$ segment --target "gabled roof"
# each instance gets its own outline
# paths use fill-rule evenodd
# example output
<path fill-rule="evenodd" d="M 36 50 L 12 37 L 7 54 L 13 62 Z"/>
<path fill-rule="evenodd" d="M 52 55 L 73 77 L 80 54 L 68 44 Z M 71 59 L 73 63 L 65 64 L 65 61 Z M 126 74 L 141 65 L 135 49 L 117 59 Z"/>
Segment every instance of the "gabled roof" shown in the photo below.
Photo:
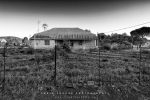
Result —
<path fill-rule="evenodd" d="M 35 35 L 30 38 L 33 39 L 47 39 L 62 40 L 95 40 L 97 38 L 96 35 L 88 31 L 83 30 L 79 28 L 52 28 L 52 29 L 42 32 L 35 34 L 33 34 Z"/>
<path fill-rule="evenodd" d="M 0 42 L 2 42 L 6 43 L 8 41 L 4 40 L 6 39 L 0 38 Z"/>

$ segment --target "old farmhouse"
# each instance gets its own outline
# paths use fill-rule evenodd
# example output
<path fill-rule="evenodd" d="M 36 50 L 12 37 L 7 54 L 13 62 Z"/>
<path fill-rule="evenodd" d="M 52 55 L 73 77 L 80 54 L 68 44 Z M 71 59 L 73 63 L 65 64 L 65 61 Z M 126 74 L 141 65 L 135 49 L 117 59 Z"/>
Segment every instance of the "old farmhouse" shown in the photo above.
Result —
<path fill-rule="evenodd" d="M 68 41 L 70 45 L 71 48 L 74 49 L 87 49 L 96 48 L 96 39 L 97 39 L 96 35 L 92 33 L 89 31 L 83 30 L 79 28 L 52 28 L 52 29 L 42 32 L 35 34 L 30 38 L 30 43 L 33 48 L 38 49 L 48 49 L 52 48 L 56 45 L 61 45 L 64 41 Z"/>

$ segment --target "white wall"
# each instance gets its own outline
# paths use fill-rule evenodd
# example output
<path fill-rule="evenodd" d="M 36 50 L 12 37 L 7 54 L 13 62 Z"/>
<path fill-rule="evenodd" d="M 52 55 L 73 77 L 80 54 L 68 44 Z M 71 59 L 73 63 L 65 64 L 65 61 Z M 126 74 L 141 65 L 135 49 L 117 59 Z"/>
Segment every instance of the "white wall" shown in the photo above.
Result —
<path fill-rule="evenodd" d="M 35 48 L 36 49 L 49 49 L 54 47 L 55 45 L 55 40 L 50 40 L 50 45 L 45 45 L 45 41 L 43 40 L 31 40 L 30 43 L 31 47 Z M 83 41 L 81 46 L 80 44 L 79 46 L 79 41 L 73 41 L 73 45 L 72 49 L 85 49 L 96 48 L 96 40 L 85 40 L 87 41 Z"/>
<path fill-rule="evenodd" d="M 148 41 L 143 45 L 142 46 L 142 47 L 146 47 L 150 48 L 150 41 Z"/>
<path fill-rule="evenodd" d="M 74 44 L 73 49 L 87 49 L 96 48 L 96 42 L 95 41 L 97 40 L 87 40 L 83 41 L 82 45 L 79 45 L 79 41 L 75 41 L 73 42 Z"/>
<path fill-rule="evenodd" d="M 54 47 L 55 45 L 55 40 L 50 40 L 50 45 L 45 45 L 45 41 L 43 40 L 31 40 L 31 46 L 36 49 L 49 49 Z"/>

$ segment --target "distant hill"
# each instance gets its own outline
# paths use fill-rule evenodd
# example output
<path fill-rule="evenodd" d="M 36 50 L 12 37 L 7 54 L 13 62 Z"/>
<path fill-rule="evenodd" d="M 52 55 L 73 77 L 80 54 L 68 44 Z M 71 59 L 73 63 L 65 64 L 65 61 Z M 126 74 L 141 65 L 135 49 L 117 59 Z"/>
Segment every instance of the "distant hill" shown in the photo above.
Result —
<path fill-rule="evenodd" d="M 19 41 L 17 42 L 21 44 L 22 42 L 22 38 L 11 36 L 3 36 L 1 37 L 0 38 L 1 39 L 5 39 L 7 42 L 8 39 L 13 40 Z"/>

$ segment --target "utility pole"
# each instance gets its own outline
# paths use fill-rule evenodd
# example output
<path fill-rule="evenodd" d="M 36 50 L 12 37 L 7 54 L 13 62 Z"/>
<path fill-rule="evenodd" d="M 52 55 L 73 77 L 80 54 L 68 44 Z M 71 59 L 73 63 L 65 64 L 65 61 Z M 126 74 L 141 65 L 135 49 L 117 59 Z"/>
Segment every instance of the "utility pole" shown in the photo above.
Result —
<path fill-rule="evenodd" d="M 56 71 L 56 58 L 57 54 L 56 43 L 55 45 L 55 77 L 54 84 L 56 87 L 56 79 L 57 81 L 56 76 L 57 72 Z"/>
<path fill-rule="evenodd" d="M 39 32 L 39 25 L 41 21 L 36 22 L 38 23 L 38 31 L 36 32 Z"/>
<path fill-rule="evenodd" d="M 99 44 L 98 42 L 99 50 L 99 79 L 100 77 L 100 42 L 103 42 L 104 37 L 105 39 L 105 34 L 104 33 L 100 33 L 98 34 L 97 32 L 98 40 Z M 100 80 L 99 82 L 99 87 L 100 85 Z"/>
<path fill-rule="evenodd" d="M 4 54 L 3 52 L 4 60 L 4 76 L 3 89 L 5 95 L 5 70 L 6 72 L 5 67 L 5 58 L 6 54 L 7 42 L 4 44 Z"/>
<path fill-rule="evenodd" d="M 142 54 L 141 49 L 141 39 L 140 42 L 140 60 L 139 73 L 139 85 L 141 85 L 141 52 Z"/>
<path fill-rule="evenodd" d="M 34 35 L 34 48 L 36 48 L 36 44 L 35 37 L 35 33 Z M 37 34 L 39 31 L 39 25 L 41 21 L 36 22 L 38 23 L 38 27 Z"/>
<path fill-rule="evenodd" d="M 100 38 L 97 32 L 98 42 L 99 54 L 99 87 L 101 85 L 100 82 L 101 81 L 100 78 Z"/>

